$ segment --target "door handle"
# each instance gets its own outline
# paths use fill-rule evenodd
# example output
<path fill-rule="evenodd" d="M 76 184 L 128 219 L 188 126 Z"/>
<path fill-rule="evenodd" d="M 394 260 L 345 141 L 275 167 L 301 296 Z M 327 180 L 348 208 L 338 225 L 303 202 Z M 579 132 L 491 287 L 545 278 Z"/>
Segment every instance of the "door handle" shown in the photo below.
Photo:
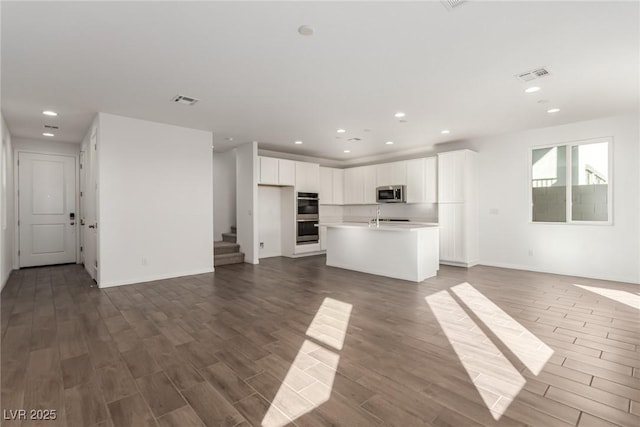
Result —
<path fill-rule="evenodd" d="M 90 225 L 87 227 L 92 228 L 96 228 L 95 225 Z"/>

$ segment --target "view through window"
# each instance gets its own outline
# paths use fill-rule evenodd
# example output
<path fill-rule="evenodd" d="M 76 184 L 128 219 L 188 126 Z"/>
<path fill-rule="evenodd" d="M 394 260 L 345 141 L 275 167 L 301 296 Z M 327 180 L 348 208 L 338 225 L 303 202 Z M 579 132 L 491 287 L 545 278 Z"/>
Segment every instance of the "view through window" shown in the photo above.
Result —
<path fill-rule="evenodd" d="M 531 164 L 532 222 L 566 223 L 571 222 L 611 222 L 610 152 L 611 142 L 608 138 L 532 149 Z"/>

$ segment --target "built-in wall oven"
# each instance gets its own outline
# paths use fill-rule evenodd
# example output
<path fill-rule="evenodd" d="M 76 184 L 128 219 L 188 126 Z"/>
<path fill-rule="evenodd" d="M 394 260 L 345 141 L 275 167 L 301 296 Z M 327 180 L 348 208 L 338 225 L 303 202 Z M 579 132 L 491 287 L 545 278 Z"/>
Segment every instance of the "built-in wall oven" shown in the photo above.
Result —
<path fill-rule="evenodd" d="M 298 192 L 297 195 L 297 202 L 296 207 L 297 211 L 296 220 L 296 240 L 297 244 L 310 244 L 319 242 L 319 230 L 318 226 L 319 216 L 319 202 L 318 193 Z"/>
<path fill-rule="evenodd" d="M 298 192 L 297 195 L 297 219 L 318 219 L 319 215 L 319 200 L 318 193 Z"/>

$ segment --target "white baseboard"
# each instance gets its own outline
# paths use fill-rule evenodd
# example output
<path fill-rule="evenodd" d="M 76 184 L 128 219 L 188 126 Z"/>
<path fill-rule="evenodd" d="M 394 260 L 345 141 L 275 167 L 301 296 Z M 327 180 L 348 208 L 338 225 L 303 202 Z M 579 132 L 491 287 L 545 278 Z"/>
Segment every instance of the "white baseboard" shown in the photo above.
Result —
<path fill-rule="evenodd" d="M 478 261 L 466 262 L 449 261 L 445 260 L 441 260 L 440 259 L 439 264 L 458 267 L 470 268 L 480 263 Z"/>
<path fill-rule="evenodd" d="M 166 274 L 162 275 L 152 276 L 146 276 L 134 279 L 128 279 L 110 282 L 102 282 L 98 285 L 100 289 L 101 288 L 105 288 L 118 286 L 135 284 L 180 277 L 202 274 L 214 272 L 214 267 L 209 267 L 209 268 L 187 271 Z"/>
<path fill-rule="evenodd" d="M 547 269 L 538 267 L 506 263 L 486 261 L 480 261 L 479 265 L 502 268 L 519 270 L 554 274 L 567 276 L 580 277 L 591 279 L 622 282 L 633 284 L 640 284 L 639 279 L 622 276 L 613 275 L 603 276 L 586 276 L 577 272 L 562 270 Z"/>

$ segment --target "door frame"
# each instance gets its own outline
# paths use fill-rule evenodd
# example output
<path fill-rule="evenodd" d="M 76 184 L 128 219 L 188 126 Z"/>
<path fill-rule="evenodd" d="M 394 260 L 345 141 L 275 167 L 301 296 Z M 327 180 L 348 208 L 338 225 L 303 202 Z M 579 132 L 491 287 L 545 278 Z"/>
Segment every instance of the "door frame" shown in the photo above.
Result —
<path fill-rule="evenodd" d="M 80 152 L 75 153 L 48 151 L 14 148 L 14 203 L 14 239 L 13 268 L 20 269 L 19 255 L 20 243 L 20 230 L 18 224 L 19 219 L 20 221 L 19 200 L 18 196 L 20 187 L 18 164 L 20 153 L 65 156 L 74 158 L 75 170 L 75 183 L 76 193 L 74 197 L 74 205 L 78 221 L 76 221 L 79 230 L 79 215 L 80 199 L 79 194 L 80 190 L 79 159 Z M 76 248 L 76 264 L 80 263 L 81 258 L 80 249 L 80 232 L 75 232 Z M 80 150 L 80 145 L 77 146 Z"/>

